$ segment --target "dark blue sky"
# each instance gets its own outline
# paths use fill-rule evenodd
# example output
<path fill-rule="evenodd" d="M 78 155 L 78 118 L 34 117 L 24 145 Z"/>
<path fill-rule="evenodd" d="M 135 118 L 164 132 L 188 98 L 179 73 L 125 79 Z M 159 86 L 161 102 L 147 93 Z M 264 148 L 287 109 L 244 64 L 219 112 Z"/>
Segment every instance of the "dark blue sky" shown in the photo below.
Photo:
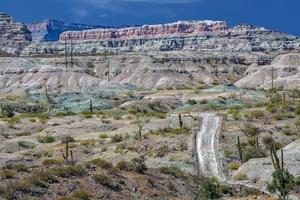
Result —
<path fill-rule="evenodd" d="M 111 24 L 115 25 L 126 24 L 150 24 L 172 22 L 179 20 L 200 20 L 204 19 L 221 20 L 227 21 L 230 25 L 234 25 L 242 23 L 248 23 L 300 36 L 300 0 L 0 0 L 0 11 L 5 12 L 13 16 L 19 21 L 26 23 L 48 18 L 53 18 L 63 20 L 69 22 L 78 22 L 92 24 Z"/>

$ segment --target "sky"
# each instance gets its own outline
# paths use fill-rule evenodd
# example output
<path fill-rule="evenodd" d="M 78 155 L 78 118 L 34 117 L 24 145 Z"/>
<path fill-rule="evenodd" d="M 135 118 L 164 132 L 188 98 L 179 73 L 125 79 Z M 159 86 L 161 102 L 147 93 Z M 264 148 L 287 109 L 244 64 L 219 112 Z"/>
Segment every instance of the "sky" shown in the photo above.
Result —
<path fill-rule="evenodd" d="M 28 23 L 46 19 L 56 19 L 68 22 L 75 22 L 102 25 L 111 25 L 134 24 L 138 25 L 145 24 L 158 24 L 183 20 L 222 20 L 227 22 L 232 26 L 239 24 L 251 24 L 295 35 L 300 36 L 300 0 L 0 0 L 0 12 L 4 12 L 11 15 L 21 22 Z"/>

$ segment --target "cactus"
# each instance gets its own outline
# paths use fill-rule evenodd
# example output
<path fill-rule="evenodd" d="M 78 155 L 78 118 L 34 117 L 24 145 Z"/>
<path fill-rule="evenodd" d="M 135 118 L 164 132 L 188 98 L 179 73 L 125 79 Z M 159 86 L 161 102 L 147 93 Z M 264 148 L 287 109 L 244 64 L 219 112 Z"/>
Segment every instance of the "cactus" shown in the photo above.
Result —
<path fill-rule="evenodd" d="M 183 123 L 181 114 L 179 114 L 178 118 L 179 116 L 179 125 L 181 129 L 183 127 Z"/>
<path fill-rule="evenodd" d="M 71 161 L 73 160 L 73 152 L 71 151 L 69 151 L 69 143 L 73 142 L 75 141 L 73 137 L 69 136 L 65 136 L 62 140 L 62 143 L 65 144 L 65 152 L 64 152 L 61 150 L 62 155 L 65 161 L 68 162 L 70 161 L 69 158 L 69 152 L 71 156 Z"/>
<path fill-rule="evenodd" d="M 284 169 L 284 159 L 283 150 L 281 147 L 281 162 L 277 154 L 277 151 L 275 146 L 275 142 L 273 142 L 271 148 L 270 147 L 271 160 L 274 167 L 276 171 L 279 170 L 283 171 Z"/>
<path fill-rule="evenodd" d="M 238 151 L 239 155 L 241 164 L 243 164 L 243 156 L 242 147 L 240 142 L 240 138 L 238 135 L 237 142 Z"/>
<path fill-rule="evenodd" d="M 93 103 L 91 98 L 90 101 L 90 113 L 93 114 Z"/>

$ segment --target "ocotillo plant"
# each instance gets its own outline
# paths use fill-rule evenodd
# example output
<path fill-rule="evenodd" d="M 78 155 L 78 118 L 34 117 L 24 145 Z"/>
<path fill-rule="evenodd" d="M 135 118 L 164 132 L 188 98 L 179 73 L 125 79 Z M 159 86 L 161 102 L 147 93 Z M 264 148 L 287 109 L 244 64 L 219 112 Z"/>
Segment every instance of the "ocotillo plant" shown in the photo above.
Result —
<path fill-rule="evenodd" d="M 241 164 L 243 164 L 243 154 L 242 147 L 240 141 L 240 137 L 238 137 L 237 140 L 237 146 L 240 159 Z"/>
<path fill-rule="evenodd" d="M 90 101 L 90 113 L 93 114 L 93 103 L 91 98 Z"/>
<path fill-rule="evenodd" d="M 179 119 L 179 125 L 181 129 L 183 127 L 183 123 L 181 114 L 180 113 L 178 117 Z"/>

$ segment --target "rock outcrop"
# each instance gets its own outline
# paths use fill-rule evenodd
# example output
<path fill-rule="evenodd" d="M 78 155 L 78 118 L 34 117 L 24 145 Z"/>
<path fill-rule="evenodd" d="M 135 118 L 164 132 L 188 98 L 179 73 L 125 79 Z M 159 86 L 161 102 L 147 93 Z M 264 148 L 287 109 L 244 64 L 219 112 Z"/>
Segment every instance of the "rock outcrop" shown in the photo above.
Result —
<path fill-rule="evenodd" d="M 24 24 L 16 22 L 12 17 L 6 14 L 2 13 L 0 13 L 0 40 L 6 40 L 18 42 L 31 41 L 32 38 L 31 37 L 30 31 L 28 30 Z"/>
<path fill-rule="evenodd" d="M 93 41 L 106 40 L 117 39 L 126 40 L 138 38 L 159 38 L 166 37 L 183 36 L 208 35 L 219 35 L 224 32 L 228 31 L 229 28 L 226 22 L 220 21 L 179 21 L 175 23 L 156 25 L 146 25 L 139 27 L 132 27 L 120 29 L 97 29 L 81 31 L 70 31 L 62 33 L 60 37 L 61 41 L 69 40 L 78 41 Z"/>
<path fill-rule="evenodd" d="M 299 88 L 300 84 L 300 53 L 291 53 L 287 54 L 280 55 L 275 58 L 271 65 L 261 66 L 255 65 L 255 64 L 248 68 L 245 74 L 246 76 L 242 79 L 235 83 L 237 86 L 245 88 L 259 88 L 270 89 L 272 86 L 272 73 L 273 75 L 273 84 L 275 88 L 282 88 L 290 90 L 294 89 Z"/>
<path fill-rule="evenodd" d="M 76 23 L 65 23 L 61 21 L 52 19 L 48 19 L 48 20 L 41 21 L 33 23 L 27 25 L 27 27 L 31 32 L 33 41 L 39 42 L 46 41 L 58 41 L 59 39 L 60 34 L 67 31 L 79 31 L 91 29 L 99 29 L 99 28 L 103 29 L 114 28 L 118 28 L 127 27 L 126 25 L 117 27 L 112 26 L 96 25 L 91 25 Z"/>
<path fill-rule="evenodd" d="M 0 51 L 0 55 L 16 55 L 20 53 L 24 47 L 25 42 L 26 43 L 28 44 L 32 39 L 30 31 L 28 30 L 24 24 L 16 22 L 12 17 L 6 14 L 2 13 L 0 13 L 0 44 L 1 48 Z"/>

